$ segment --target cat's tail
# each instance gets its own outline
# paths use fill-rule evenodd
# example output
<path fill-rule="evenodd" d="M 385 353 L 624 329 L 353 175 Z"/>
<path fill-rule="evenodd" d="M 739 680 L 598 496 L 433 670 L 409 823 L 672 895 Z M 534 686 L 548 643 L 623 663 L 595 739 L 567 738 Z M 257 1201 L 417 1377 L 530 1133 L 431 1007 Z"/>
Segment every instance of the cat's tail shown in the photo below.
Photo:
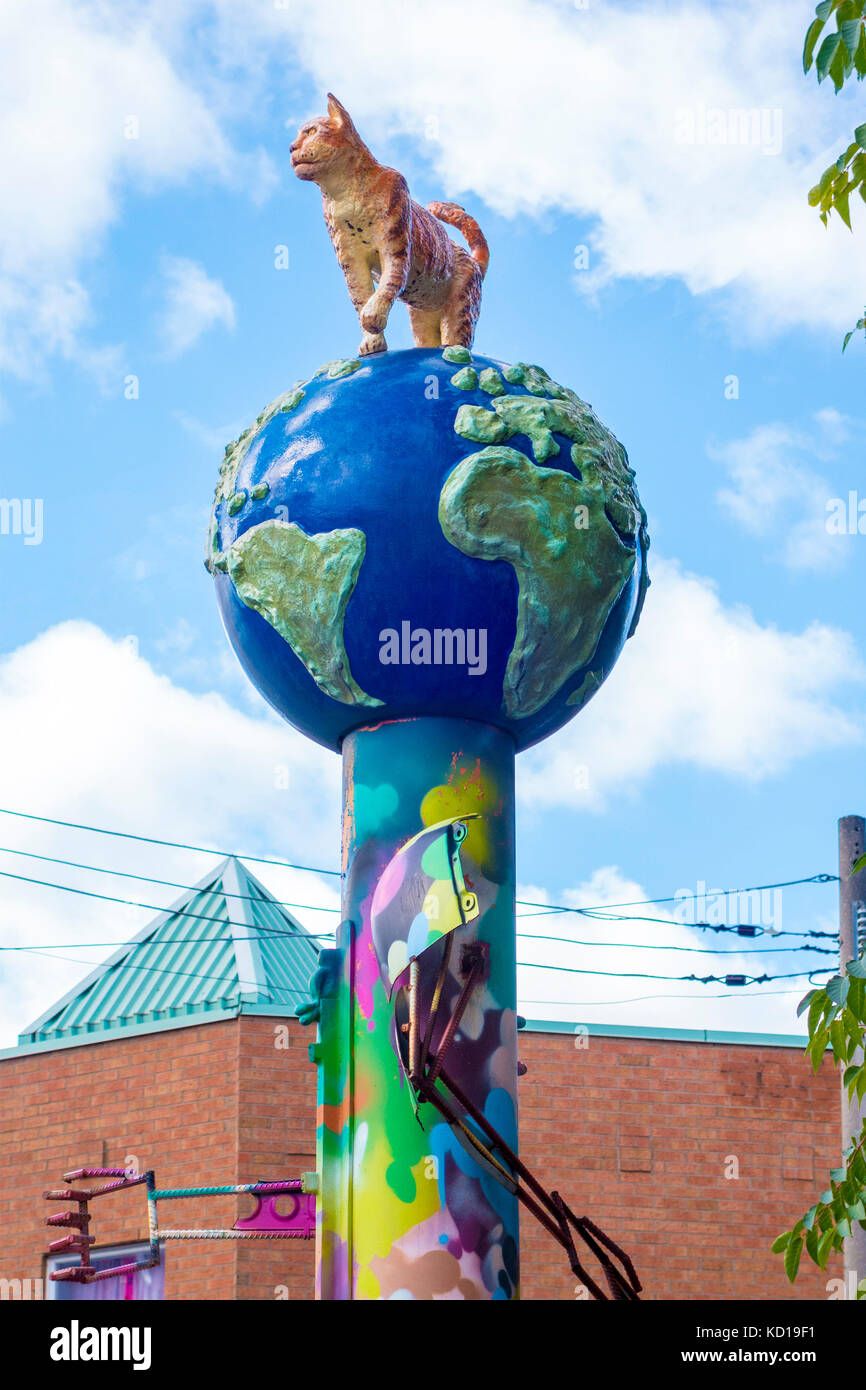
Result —
<path fill-rule="evenodd" d="M 468 244 L 471 255 L 480 268 L 483 277 L 486 272 L 489 260 L 489 249 L 488 244 L 477 222 L 461 206 L 454 203 L 434 202 L 428 204 L 428 210 L 439 220 L 457 229 L 463 236 Z"/>

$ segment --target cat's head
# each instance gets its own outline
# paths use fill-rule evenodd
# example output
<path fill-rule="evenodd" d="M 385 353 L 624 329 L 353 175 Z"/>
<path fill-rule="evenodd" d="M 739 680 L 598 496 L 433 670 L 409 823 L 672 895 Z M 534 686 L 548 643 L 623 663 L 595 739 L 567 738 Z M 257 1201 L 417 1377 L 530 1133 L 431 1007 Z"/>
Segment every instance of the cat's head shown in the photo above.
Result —
<path fill-rule="evenodd" d="M 339 101 L 329 92 L 328 97 L 328 116 L 314 118 L 303 125 L 290 148 L 291 166 L 296 175 L 303 180 L 319 183 L 332 178 L 355 163 L 359 153 L 369 153 L 356 130 L 349 114 Z"/>

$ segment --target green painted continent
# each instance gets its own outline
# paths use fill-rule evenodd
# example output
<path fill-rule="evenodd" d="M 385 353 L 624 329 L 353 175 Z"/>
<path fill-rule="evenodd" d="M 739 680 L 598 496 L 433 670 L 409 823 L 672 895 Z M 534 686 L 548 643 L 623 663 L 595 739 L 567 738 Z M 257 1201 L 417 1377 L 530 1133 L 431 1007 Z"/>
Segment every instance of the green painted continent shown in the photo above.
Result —
<path fill-rule="evenodd" d="M 242 602 L 265 618 L 293 649 L 321 690 L 332 698 L 347 704 L 381 705 L 381 701 L 363 691 L 352 676 L 344 642 L 344 618 L 364 557 L 366 545 L 364 533 L 354 527 L 309 535 L 297 524 L 271 519 L 247 530 L 226 552 L 223 563 Z"/>
<path fill-rule="evenodd" d="M 582 479 L 564 471 L 536 466 L 524 453 L 507 446 L 490 446 L 462 460 L 448 476 L 440 494 L 439 519 L 446 540 L 465 553 L 480 559 L 509 561 L 519 581 L 516 635 L 503 682 L 503 707 L 510 718 L 526 717 L 541 709 L 571 675 L 590 662 L 610 611 L 634 571 L 637 550 L 622 540 L 606 511 L 605 491 L 598 473 L 590 468 Z"/>

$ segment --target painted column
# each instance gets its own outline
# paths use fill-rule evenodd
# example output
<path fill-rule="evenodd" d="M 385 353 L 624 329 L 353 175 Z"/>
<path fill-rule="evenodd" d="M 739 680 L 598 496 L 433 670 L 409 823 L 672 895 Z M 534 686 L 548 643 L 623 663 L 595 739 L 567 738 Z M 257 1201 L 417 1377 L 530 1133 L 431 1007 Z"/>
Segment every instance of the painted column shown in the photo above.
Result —
<path fill-rule="evenodd" d="M 840 962 L 843 971 L 849 961 L 859 958 L 863 945 L 858 939 L 857 925 L 858 909 L 866 900 L 866 869 L 852 876 L 852 866 L 866 851 L 866 820 L 857 814 L 840 818 L 838 825 L 840 906 Z M 866 1232 L 855 1220 L 851 1225 L 851 1235 L 844 1242 L 845 1299 L 855 1300 L 858 1283 L 866 1277 Z M 859 1138 L 866 1113 L 866 1105 L 859 1103 L 856 1095 L 849 1101 L 846 1087 L 841 1084 L 842 1117 L 842 1148 Z M 862 1062 L 862 1054 L 856 1053 L 850 1061 L 856 1063 Z"/>
<path fill-rule="evenodd" d="M 343 745 L 343 921 L 335 952 L 325 953 L 321 989 L 320 1038 L 315 1056 L 320 1063 L 318 1296 L 327 1299 L 510 1299 L 518 1297 L 518 1201 L 431 1103 L 417 1104 L 399 1055 L 398 1029 L 408 1018 L 404 974 L 390 1000 L 374 945 L 370 911 L 376 886 L 397 850 L 426 827 L 465 816 L 466 835 L 459 848 L 466 888 L 478 897 L 478 916 L 453 931 L 447 970 L 431 1046 L 435 1052 L 473 960 L 480 973 L 447 1056 L 447 1071 L 515 1152 L 517 1148 L 517 1081 L 514 820 L 514 744 L 508 735 L 491 726 L 468 720 L 429 717 L 386 722 L 348 734 Z M 419 959 L 422 1032 L 445 949 L 444 936 Z"/>

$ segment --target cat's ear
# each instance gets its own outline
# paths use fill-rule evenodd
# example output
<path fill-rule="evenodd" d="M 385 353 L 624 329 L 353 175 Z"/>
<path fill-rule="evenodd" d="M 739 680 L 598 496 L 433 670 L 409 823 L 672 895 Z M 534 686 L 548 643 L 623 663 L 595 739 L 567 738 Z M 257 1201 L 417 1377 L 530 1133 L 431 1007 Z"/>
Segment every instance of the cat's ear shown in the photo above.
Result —
<path fill-rule="evenodd" d="M 346 134 L 354 138 L 359 139 L 356 129 L 347 110 L 331 92 L 327 96 L 329 117 L 334 120 L 344 128 Z"/>

